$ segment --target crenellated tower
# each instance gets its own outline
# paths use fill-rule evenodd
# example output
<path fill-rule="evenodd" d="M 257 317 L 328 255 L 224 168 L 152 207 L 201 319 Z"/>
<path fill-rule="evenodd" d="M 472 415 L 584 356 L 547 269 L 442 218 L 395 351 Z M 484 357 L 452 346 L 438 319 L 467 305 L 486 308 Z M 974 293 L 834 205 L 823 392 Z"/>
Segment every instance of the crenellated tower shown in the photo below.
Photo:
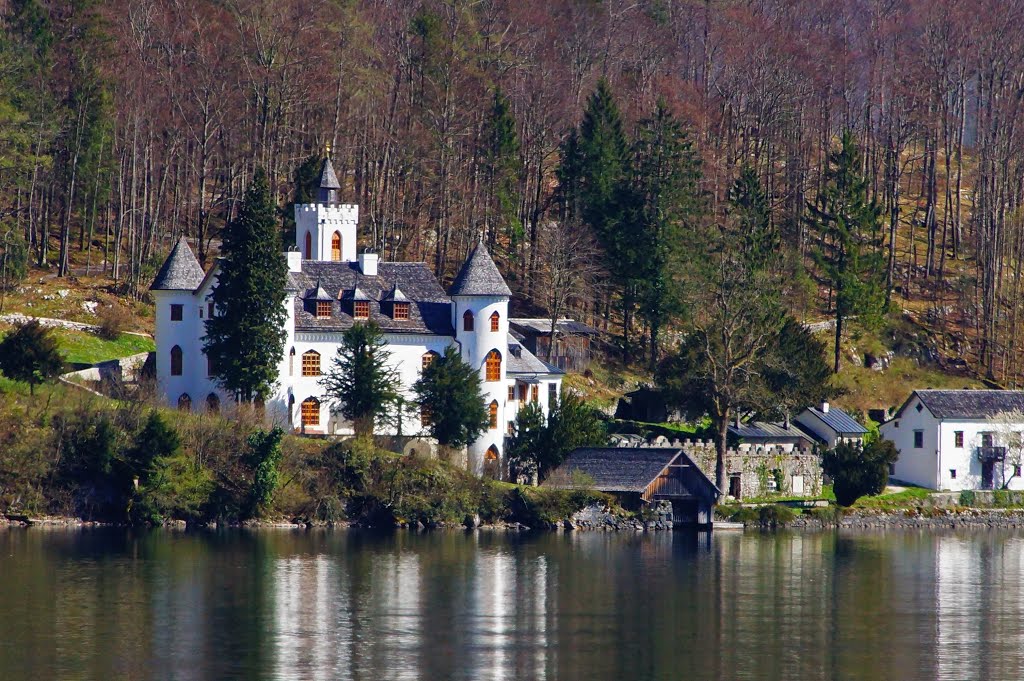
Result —
<path fill-rule="evenodd" d="M 358 205 L 338 203 L 338 193 L 341 187 L 328 155 L 322 165 L 316 203 L 295 205 L 296 246 L 303 260 L 352 262 L 356 260 L 356 247 L 358 216 Z"/>

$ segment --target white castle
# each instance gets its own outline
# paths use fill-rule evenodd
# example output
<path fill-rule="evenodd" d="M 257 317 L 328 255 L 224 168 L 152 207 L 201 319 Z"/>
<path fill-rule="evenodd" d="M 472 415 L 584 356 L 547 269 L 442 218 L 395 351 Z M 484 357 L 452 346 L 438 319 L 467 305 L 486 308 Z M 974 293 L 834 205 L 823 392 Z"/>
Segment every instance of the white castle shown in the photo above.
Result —
<path fill-rule="evenodd" d="M 317 204 L 295 205 L 296 250 L 282 255 L 288 262 L 286 342 L 273 395 L 266 405 L 267 418 L 297 434 L 352 435 L 352 424 L 344 420 L 319 386 L 320 375 L 331 368 L 343 331 L 364 320 L 378 323 L 385 335 L 392 362 L 400 377 L 403 395 L 414 405 L 413 385 L 427 365 L 452 345 L 458 347 L 464 360 L 479 371 L 490 420 L 489 427 L 467 450 L 469 471 L 500 477 L 506 469 L 503 443 L 521 405 L 538 401 L 546 416 L 561 388 L 562 371 L 536 358 L 509 333 L 508 305 L 511 293 L 482 241 L 472 250 L 447 295 L 425 263 L 388 263 L 369 251 L 356 255 L 358 206 L 337 203 L 338 181 L 329 159 L 323 165 Z M 217 282 L 217 266 L 205 273 L 183 236 L 165 261 L 151 287 L 156 303 L 156 376 L 161 396 L 178 409 L 219 411 L 222 402 L 235 399 L 217 383 L 203 350 L 205 320 L 216 313 L 210 295 Z M 427 437 L 430 414 L 408 414 L 380 434 Z"/>

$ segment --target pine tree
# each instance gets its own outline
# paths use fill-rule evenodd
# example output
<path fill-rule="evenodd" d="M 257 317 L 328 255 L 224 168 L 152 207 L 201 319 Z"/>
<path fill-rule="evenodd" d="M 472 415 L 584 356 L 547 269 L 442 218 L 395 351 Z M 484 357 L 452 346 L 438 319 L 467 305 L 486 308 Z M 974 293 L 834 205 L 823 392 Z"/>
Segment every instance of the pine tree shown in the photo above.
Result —
<path fill-rule="evenodd" d="M 370 322 L 365 324 L 356 324 L 345 331 L 330 371 L 321 378 L 320 383 L 327 395 L 336 405 L 335 410 L 353 423 L 357 435 L 373 435 L 375 422 L 386 418 L 397 406 L 400 396 L 398 392 L 400 381 L 397 370 L 390 364 L 390 356 L 384 336 L 377 324 Z"/>
<path fill-rule="evenodd" d="M 442 356 L 434 360 L 425 370 L 413 387 L 422 408 L 430 415 L 430 432 L 443 447 L 454 448 L 463 447 L 476 440 L 489 425 L 489 416 L 484 403 L 479 372 L 464 362 L 456 348 L 448 346 Z"/>
<path fill-rule="evenodd" d="M 58 349 L 57 340 L 51 330 L 33 320 L 17 327 L 6 335 L 0 343 L 0 373 L 13 380 L 27 382 L 30 388 L 30 394 L 34 394 L 34 387 L 38 384 L 48 381 L 60 375 L 64 367 L 63 359 Z"/>
<path fill-rule="evenodd" d="M 512 435 L 507 439 L 506 452 L 511 480 L 532 480 L 538 471 L 538 463 L 546 426 L 543 410 L 537 402 L 524 405 L 518 412 L 514 421 Z"/>
<path fill-rule="evenodd" d="M 636 255 L 631 266 L 639 300 L 640 313 L 647 323 L 649 332 L 650 365 L 652 370 L 658 358 L 659 334 L 665 320 L 680 315 L 682 304 L 675 274 L 684 251 L 684 236 L 688 227 L 691 232 L 702 208 L 699 192 L 700 161 L 680 123 L 671 115 L 663 101 L 659 101 L 653 116 L 643 121 L 633 154 L 634 158 L 631 222 L 638 230 L 637 240 L 628 250 Z"/>
<path fill-rule="evenodd" d="M 590 227 L 604 251 L 606 266 L 620 295 L 623 315 L 623 350 L 628 360 L 631 350 L 632 322 L 638 296 L 636 273 L 642 250 L 637 231 L 628 216 L 630 189 L 630 149 L 623 130 L 621 116 L 608 83 L 602 79 L 589 100 L 578 130 L 563 143 L 563 156 L 559 174 L 564 205 L 568 208 L 569 219 L 577 218 Z"/>
<path fill-rule="evenodd" d="M 281 254 L 281 243 L 275 215 L 275 207 L 269 191 L 265 173 L 258 168 L 237 216 L 224 230 L 222 253 L 217 282 L 211 295 L 217 313 L 206 321 L 205 351 L 211 362 L 218 382 L 243 402 L 262 401 L 269 396 L 277 378 L 278 365 L 283 354 L 287 313 L 284 307 L 287 266 Z"/>
<path fill-rule="evenodd" d="M 485 205 L 485 221 L 489 243 L 493 248 L 498 230 L 504 231 L 512 253 L 523 236 L 523 228 L 517 217 L 517 200 L 515 190 L 521 169 L 516 123 L 508 100 L 498 87 L 495 92 L 483 136 L 482 163 L 484 169 L 487 198 Z"/>
<path fill-rule="evenodd" d="M 826 360 L 826 346 L 801 324 L 788 315 L 762 374 L 770 394 L 775 397 L 769 409 L 760 412 L 763 416 L 780 417 L 787 420 L 806 405 L 817 404 L 833 396 L 837 392 L 831 386 L 832 371 Z"/>
<path fill-rule="evenodd" d="M 770 205 L 755 170 L 748 165 L 743 165 L 737 178 L 728 194 L 729 212 L 733 219 L 731 223 L 740 237 L 739 246 L 753 266 L 758 267 L 778 265 L 782 246 L 779 233 L 772 223 Z M 771 260 L 766 264 L 765 259 Z"/>
<path fill-rule="evenodd" d="M 577 395 L 563 390 L 554 404 L 550 406 L 547 425 L 543 432 L 538 455 L 538 467 L 541 480 L 560 465 L 568 453 L 577 448 L 591 446 L 605 446 L 608 441 L 607 431 L 604 423 L 597 411 L 589 406 Z"/>
<path fill-rule="evenodd" d="M 867 327 L 876 326 L 885 311 L 884 260 L 881 247 L 881 208 L 868 197 L 868 182 L 861 174 L 861 159 L 852 133 L 848 130 L 843 133 L 840 148 L 831 154 L 825 178 L 826 182 L 817 202 L 808 204 L 810 227 L 818 232 L 819 246 L 813 255 L 825 279 L 830 283 L 834 298 L 835 329 L 834 372 L 838 373 L 841 365 L 841 341 L 847 317 L 858 315 Z"/>

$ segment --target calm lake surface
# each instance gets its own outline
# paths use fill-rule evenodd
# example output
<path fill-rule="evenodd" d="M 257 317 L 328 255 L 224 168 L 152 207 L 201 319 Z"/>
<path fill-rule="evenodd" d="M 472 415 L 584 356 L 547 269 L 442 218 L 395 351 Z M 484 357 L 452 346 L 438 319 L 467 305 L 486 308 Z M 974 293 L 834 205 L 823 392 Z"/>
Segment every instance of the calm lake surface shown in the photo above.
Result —
<path fill-rule="evenodd" d="M 53 531 L 0 529 L 0 679 L 136 679 L 919 679 L 1024 679 L 1024 534 L 998 531 L 896 531 L 841 534 L 661 533 L 640 536 L 598 533 L 510 535 L 456 533 L 374 535 L 357 531 L 172 533 L 113 530 Z"/>

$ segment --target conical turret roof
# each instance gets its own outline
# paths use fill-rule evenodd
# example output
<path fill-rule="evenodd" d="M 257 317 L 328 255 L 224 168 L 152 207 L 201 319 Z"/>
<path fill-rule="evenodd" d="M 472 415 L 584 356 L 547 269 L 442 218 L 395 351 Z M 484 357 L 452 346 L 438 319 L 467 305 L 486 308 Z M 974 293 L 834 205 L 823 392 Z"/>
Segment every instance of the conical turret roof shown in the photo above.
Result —
<path fill-rule="evenodd" d="M 511 296 L 511 292 L 490 255 L 485 245 L 481 239 L 462 267 L 449 292 L 453 296 Z"/>
<path fill-rule="evenodd" d="M 182 235 L 161 267 L 149 290 L 185 290 L 192 291 L 199 287 L 205 277 L 205 273 L 188 244 L 186 238 Z"/>
<path fill-rule="evenodd" d="M 324 159 L 321 170 L 319 187 L 322 189 L 340 189 L 341 187 L 329 156 Z"/>

